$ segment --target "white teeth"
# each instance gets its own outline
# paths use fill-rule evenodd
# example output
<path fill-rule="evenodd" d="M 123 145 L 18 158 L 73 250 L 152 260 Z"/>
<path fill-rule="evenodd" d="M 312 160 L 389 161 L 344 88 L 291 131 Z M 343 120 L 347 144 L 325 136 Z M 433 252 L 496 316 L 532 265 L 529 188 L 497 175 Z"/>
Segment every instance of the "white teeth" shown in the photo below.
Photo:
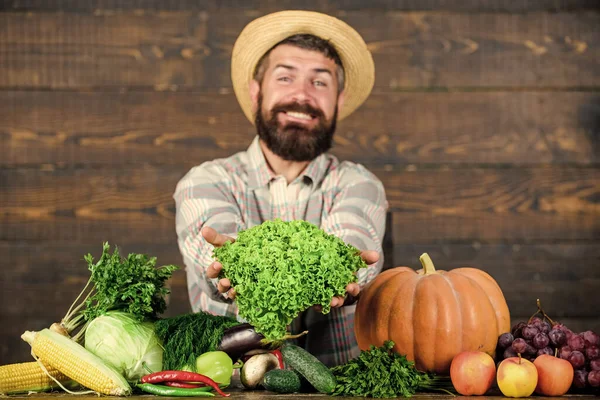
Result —
<path fill-rule="evenodd" d="M 310 115 L 302 113 L 296 112 L 287 112 L 287 115 L 291 116 L 291 117 L 308 120 L 311 120 L 312 118 Z"/>

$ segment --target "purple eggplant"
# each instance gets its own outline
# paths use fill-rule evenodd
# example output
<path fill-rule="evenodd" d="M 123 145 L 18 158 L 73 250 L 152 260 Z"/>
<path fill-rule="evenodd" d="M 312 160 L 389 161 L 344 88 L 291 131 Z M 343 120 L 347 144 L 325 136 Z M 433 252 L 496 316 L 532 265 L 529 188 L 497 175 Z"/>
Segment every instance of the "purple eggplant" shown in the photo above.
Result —
<path fill-rule="evenodd" d="M 264 335 L 257 333 L 253 326 L 248 323 L 244 323 L 232 327 L 225 330 L 221 339 L 218 349 L 227 353 L 234 361 L 238 359 L 246 353 L 253 350 L 262 349 L 268 350 L 275 346 L 273 342 L 266 341 Z"/>

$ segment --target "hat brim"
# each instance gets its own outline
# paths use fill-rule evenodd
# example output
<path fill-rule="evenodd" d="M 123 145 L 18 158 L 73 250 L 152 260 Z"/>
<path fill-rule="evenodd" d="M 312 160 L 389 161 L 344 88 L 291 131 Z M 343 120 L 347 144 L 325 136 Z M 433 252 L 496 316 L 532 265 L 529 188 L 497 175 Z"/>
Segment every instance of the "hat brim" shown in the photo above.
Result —
<path fill-rule="evenodd" d="M 360 34 L 347 24 L 339 19 L 318 12 L 293 10 L 273 13 L 254 20 L 243 29 L 234 45 L 232 56 L 231 73 L 234 92 L 244 113 L 251 123 L 255 123 L 252 108 L 252 102 L 249 91 L 249 85 L 252 79 L 256 65 L 263 55 L 275 45 L 281 41 L 295 34 L 311 34 L 328 41 L 332 44 L 340 56 L 345 72 L 344 104 L 338 113 L 338 120 L 343 119 L 352 113 L 364 102 L 371 92 L 374 82 L 374 64 L 372 56 Z"/>

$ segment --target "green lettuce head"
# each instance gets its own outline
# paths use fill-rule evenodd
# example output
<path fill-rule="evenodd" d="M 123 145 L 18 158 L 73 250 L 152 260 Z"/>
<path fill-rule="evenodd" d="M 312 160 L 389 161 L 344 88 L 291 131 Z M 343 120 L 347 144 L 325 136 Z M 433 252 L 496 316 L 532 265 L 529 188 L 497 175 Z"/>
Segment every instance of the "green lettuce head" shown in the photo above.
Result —
<path fill-rule="evenodd" d="M 360 256 L 360 251 L 333 235 L 328 234 L 317 226 L 302 220 L 286 222 L 276 219 L 240 232 L 235 242 L 214 249 L 215 258 L 223 265 L 222 275 L 230 280 L 235 291 L 239 314 L 250 323 L 269 340 L 280 340 L 286 335 L 286 328 L 300 312 L 314 305 L 321 305 L 324 314 L 329 312 L 331 299 L 335 296 L 344 296 L 346 285 L 357 280 L 355 273 L 366 265 Z"/>

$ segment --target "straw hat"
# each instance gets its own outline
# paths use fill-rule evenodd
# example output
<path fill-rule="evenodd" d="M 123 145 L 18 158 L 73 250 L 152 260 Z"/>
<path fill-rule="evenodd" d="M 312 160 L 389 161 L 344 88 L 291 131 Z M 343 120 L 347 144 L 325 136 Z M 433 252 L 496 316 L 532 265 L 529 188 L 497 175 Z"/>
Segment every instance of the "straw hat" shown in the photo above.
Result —
<path fill-rule="evenodd" d="M 245 27 L 234 44 L 232 59 L 231 72 L 234 91 L 242 110 L 250 122 L 254 123 L 254 116 L 252 112 L 252 103 L 249 91 L 249 84 L 253 78 L 255 67 L 262 56 L 276 44 L 290 36 L 297 34 L 312 34 L 330 42 L 335 48 L 339 55 L 343 65 L 345 73 L 344 105 L 337 116 L 339 120 L 345 118 L 358 108 L 367 98 L 374 84 L 374 64 L 372 56 L 360 34 L 347 24 L 339 19 L 317 12 L 295 10 L 272 13 L 254 20 Z"/>

